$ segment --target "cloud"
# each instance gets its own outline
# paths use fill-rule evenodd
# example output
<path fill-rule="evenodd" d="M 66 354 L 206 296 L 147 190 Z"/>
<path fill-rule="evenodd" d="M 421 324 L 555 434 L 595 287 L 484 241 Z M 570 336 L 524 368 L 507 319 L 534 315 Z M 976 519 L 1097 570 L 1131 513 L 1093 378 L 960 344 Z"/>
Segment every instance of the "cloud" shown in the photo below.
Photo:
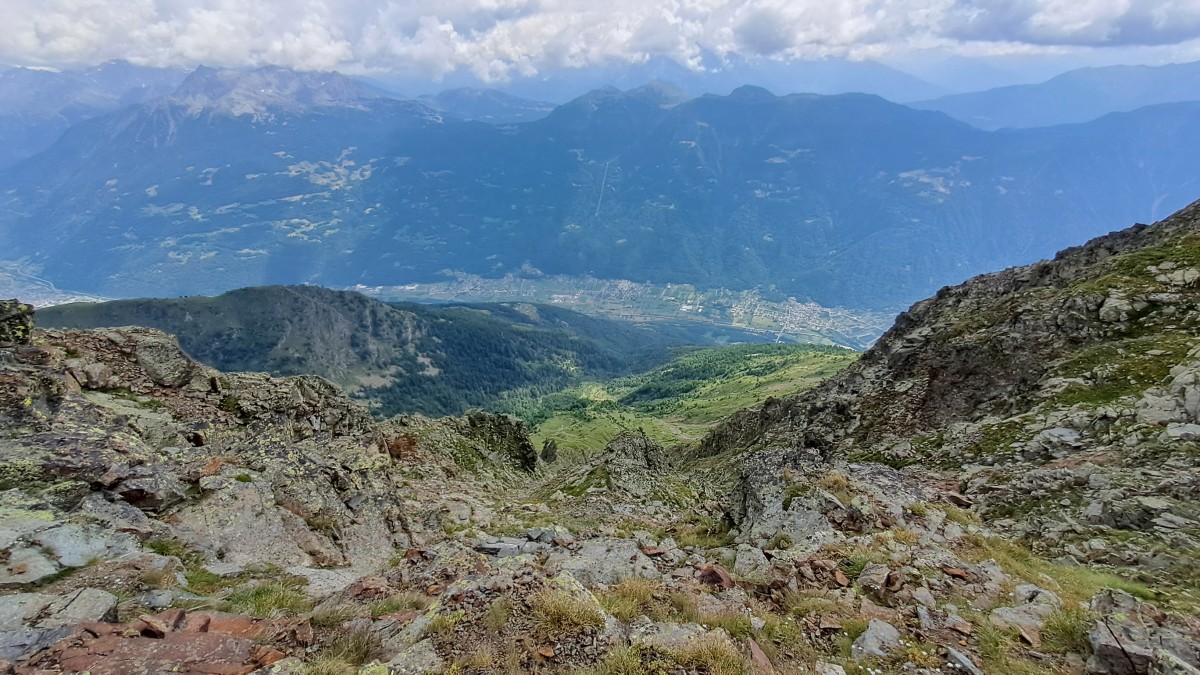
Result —
<path fill-rule="evenodd" d="M 706 56 L 784 59 L 831 57 L 866 58 L 933 46 L 975 55 L 1040 49 L 1189 44 L 1200 32 L 1200 0 L 661 0 L 256 0 L 0 0 L 0 17 L 6 32 L 0 43 L 0 61 L 29 65 L 72 66 L 120 58 L 147 65 L 280 65 L 301 69 L 358 72 L 395 72 L 437 78 L 463 69 L 488 82 L 616 61 L 639 62 L 661 55 L 695 70 Z"/>

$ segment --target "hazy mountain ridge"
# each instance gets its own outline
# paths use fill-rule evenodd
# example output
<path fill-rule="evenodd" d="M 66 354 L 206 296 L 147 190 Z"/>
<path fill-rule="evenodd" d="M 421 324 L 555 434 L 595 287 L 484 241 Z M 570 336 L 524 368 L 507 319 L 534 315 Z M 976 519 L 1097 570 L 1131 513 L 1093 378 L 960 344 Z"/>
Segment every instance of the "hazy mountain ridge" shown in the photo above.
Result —
<path fill-rule="evenodd" d="M 958 94 L 912 103 L 912 107 L 939 111 L 983 129 L 1039 127 L 1086 122 L 1114 112 L 1127 112 L 1151 105 L 1200 100 L 1200 61 L 1158 66 L 1114 66 L 1073 70 L 1041 83 L 1008 86 L 984 91 Z"/>
<path fill-rule="evenodd" d="M 109 113 L 125 106 L 139 104 L 170 93 L 188 75 L 184 70 L 144 68 L 121 62 L 110 62 L 93 68 L 62 72 L 22 68 L 0 68 L 0 146 L 0 167 L 6 167 L 49 148 L 70 126 L 86 119 Z"/>
<path fill-rule="evenodd" d="M 516 97 L 497 90 L 466 87 L 446 90 L 434 95 L 421 96 L 418 100 L 436 109 L 463 120 L 485 122 L 495 124 L 520 123 L 541 119 L 554 110 L 556 106 L 550 103 Z"/>

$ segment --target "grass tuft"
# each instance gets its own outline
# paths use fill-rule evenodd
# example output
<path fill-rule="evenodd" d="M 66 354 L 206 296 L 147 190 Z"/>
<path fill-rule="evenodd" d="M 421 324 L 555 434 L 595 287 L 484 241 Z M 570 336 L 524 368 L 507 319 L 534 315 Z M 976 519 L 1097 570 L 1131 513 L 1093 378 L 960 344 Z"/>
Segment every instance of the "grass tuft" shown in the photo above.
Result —
<path fill-rule="evenodd" d="M 311 609 L 311 601 L 295 586 L 275 581 L 264 583 L 235 591 L 226 598 L 224 605 L 227 611 L 263 617 L 304 613 Z"/>
<path fill-rule="evenodd" d="M 593 604 L 562 591 L 542 591 L 535 595 L 530 602 L 532 616 L 535 626 L 543 633 L 549 635 L 561 635 L 579 633 L 589 628 L 598 629 L 604 625 L 604 619 L 600 610 Z"/>

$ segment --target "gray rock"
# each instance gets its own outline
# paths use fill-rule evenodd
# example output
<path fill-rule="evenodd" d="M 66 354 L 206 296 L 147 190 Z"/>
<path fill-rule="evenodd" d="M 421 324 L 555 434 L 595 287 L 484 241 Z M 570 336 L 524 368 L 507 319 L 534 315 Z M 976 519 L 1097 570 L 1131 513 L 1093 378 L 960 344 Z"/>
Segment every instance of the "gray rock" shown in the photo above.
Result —
<path fill-rule="evenodd" d="M 174 476 L 161 472 L 154 472 L 149 475 L 127 479 L 116 487 L 115 491 L 125 501 L 140 509 L 151 511 L 160 511 L 183 502 L 187 499 L 186 486 Z"/>
<path fill-rule="evenodd" d="M 1039 634 L 1047 619 L 1055 610 L 1054 605 L 1038 603 L 1029 603 L 1015 607 L 1002 607 L 992 610 L 989 617 L 992 624 L 1002 629 L 1023 629 L 1034 635 Z"/>
<path fill-rule="evenodd" d="M 1175 440 L 1189 441 L 1200 440 L 1200 424 L 1188 424 L 1170 423 L 1165 433 L 1168 439 Z"/>
<path fill-rule="evenodd" d="M 0 347 L 9 347 L 21 344 L 29 344 L 32 337 L 34 308 L 30 305 L 22 303 L 14 299 L 0 301 Z"/>
<path fill-rule="evenodd" d="M 1151 605 L 1142 602 L 1122 591 L 1104 590 L 1092 599 L 1091 610 L 1101 617 L 1088 634 L 1093 653 L 1085 666 L 1090 675 L 1141 675 L 1166 672 L 1187 673 L 1200 667 L 1200 631 L 1193 625 L 1174 622 Z"/>
<path fill-rule="evenodd" d="M 973 675 L 985 675 L 983 671 L 977 666 L 969 656 L 951 647 L 947 649 L 947 662 L 953 666 L 958 670 Z"/>
<path fill-rule="evenodd" d="M 37 627 L 47 629 L 73 625 L 85 622 L 116 621 L 118 598 L 114 595 L 102 590 L 91 588 L 84 588 L 57 600 L 44 610 L 47 616 L 37 622 Z"/>
<path fill-rule="evenodd" d="M 173 604 L 176 594 L 173 590 L 153 590 L 142 594 L 139 598 L 140 602 L 150 608 L 159 610 L 168 608 Z"/>
<path fill-rule="evenodd" d="M 474 550 L 481 553 L 502 558 L 515 556 L 521 554 L 521 544 L 524 542 L 502 541 L 485 543 L 475 546 Z"/>
<path fill-rule="evenodd" d="M 859 575 L 856 580 L 857 584 L 863 589 L 875 595 L 880 595 L 885 588 L 890 570 L 887 565 L 873 563 L 866 566 Z"/>
<path fill-rule="evenodd" d="M 34 621 L 56 598 L 54 596 L 37 593 L 23 593 L 0 597 L 0 631 L 10 631 L 19 629 Z"/>
<path fill-rule="evenodd" d="M 652 622 L 644 618 L 633 622 L 629 625 L 629 642 L 636 647 L 644 647 L 667 652 L 679 650 L 708 634 L 709 630 L 696 623 L 678 624 L 659 622 Z"/>
<path fill-rule="evenodd" d="M 207 550 L 214 559 L 219 550 L 225 562 L 243 565 L 269 563 L 283 567 L 292 566 L 310 566 L 311 557 L 300 548 L 285 526 L 284 519 L 276 505 L 274 495 L 267 481 L 233 482 L 226 487 L 209 495 L 203 500 L 189 504 L 174 514 L 176 534 L 182 539 L 202 550 Z"/>
<path fill-rule="evenodd" d="M 1099 311 L 1099 316 L 1100 320 L 1108 323 L 1118 323 L 1128 321 L 1129 315 L 1133 310 L 1132 304 L 1126 298 L 1111 296 L 1105 299 Z"/>
<path fill-rule="evenodd" d="M 626 578 L 635 577 L 658 579 L 662 576 L 653 561 L 642 553 L 636 542 L 628 539 L 600 538 L 581 541 L 578 550 L 573 552 L 566 552 L 559 549 L 550 555 L 546 562 L 547 567 L 568 572 L 587 587 L 599 584 L 613 585 Z"/>
<path fill-rule="evenodd" d="M 398 654 L 388 662 L 389 672 L 399 675 L 423 675 L 429 673 L 440 673 L 445 669 L 445 663 L 435 650 L 432 640 L 424 639 Z"/>
<path fill-rule="evenodd" d="M 36 549 L 25 547 L 16 547 L 9 550 L 8 559 L 0 567 L 0 588 L 13 587 L 38 582 L 52 576 L 58 572 L 60 568 L 55 562 Z"/>
<path fill-rule="evenodd" d="M 913 600 L 925 607 L 930 608 L 936 608 L 936 598 L 928 588 L 922 586 L 914 589 L 912 591 Z"/>
<path fill-rule="evenodd" d="M 613 487 L 637 496 L 648 496 L 658 485 L 671 466 L 669 456 L 660 444 L 647 436 L 642 430 L 636 431 L 623 431 L 607 445 L 600 460 L 601 464 L 605 469 Z"/>
<path fill-rule="evenodd" d="M 67 567 L 83 567 L 98 559 L 109 558 L 137 551 L 139 547 L 135 540 L 128 535 L 104 530 L 93 526 L 87 527 L 68 522 L 60 526 L 44 530 L 33 537 L 34 542 L 50 552 L 60 565 Z"/>
<path fill-rule="evenodd" d="M 753 581 L 765 581 L 771 565 L 761 550 L 747 545 L 741 545 L 738 549 L 735 559 L 733 573 L 737 578 Z"/>
<path fill-rule="evenodd" d="M 867 628 L 853 643 L 851 647 L 851 655 L 855 658 L 861 658 L 870 656 L 885 657 L 900 643 L 900 633 L 896 628 L 887 622 L 876 619 L 871 619 Z"/>
<path fill-rule="evenodd" d="M 845 669 L 840 665 L 819 661 L 815 665 L 815 671 L 816 675 L 846 675 Z"/>
<path fill-rule="evenodd" d="M 174 337 L 156 331 L 141 329 L 124 329 L 115 342 L 124 349 L 131 349 L 138 363 L 155 383 L 163 387 L 178 388 L 188 383 L 195 372 L 195 363 L 185 355 Z M 110 340 L 114 334 L 110 333 Z"/>
<path fill-rule="evenodd" d="M 0 631 L 0 661 L 19 661 L 27 659 L 49 646 L 71 634 L 71 629 L 66 627 L 53 629 L 21 628 L 10 631 Z"/>

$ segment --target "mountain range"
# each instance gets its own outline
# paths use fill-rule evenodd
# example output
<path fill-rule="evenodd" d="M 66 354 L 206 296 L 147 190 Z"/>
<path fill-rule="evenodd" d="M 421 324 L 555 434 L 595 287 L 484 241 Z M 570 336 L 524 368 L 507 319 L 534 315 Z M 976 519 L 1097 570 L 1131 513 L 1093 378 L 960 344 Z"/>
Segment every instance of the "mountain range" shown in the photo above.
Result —
<path fill-rule="evenodd" d="M 1078 125 L 988 133 L 934 112 L 913 110 L 869 95 L 775 95 L 752 87 L 690 100 L 668 86 L 596 90 L 526 124 L 502 126 L 456 120 L 417 102 L 396 101 L 339 76 L 264 70 L 247 73 L 201 69 L 190 76 L 173 95 L 75 125 L 50 149 L 0 174 L 0 241 L 10 257 L 25 257 L 60 287 L 114 297 L 209 294 L 243 286 L 302 282 L 333 286 L 394 284 L 443 278 L 447 268 L 478 274 L 568 274 L 741 289 L 758 287 L 831 306 L 893 309 L 974 273 L 1036 259 L 1123 222 L 1155 219 L 1186 203 L 1200 174 L 1192 159 L 1200 148 L 1200 103 L 1163 104 Z"/>

